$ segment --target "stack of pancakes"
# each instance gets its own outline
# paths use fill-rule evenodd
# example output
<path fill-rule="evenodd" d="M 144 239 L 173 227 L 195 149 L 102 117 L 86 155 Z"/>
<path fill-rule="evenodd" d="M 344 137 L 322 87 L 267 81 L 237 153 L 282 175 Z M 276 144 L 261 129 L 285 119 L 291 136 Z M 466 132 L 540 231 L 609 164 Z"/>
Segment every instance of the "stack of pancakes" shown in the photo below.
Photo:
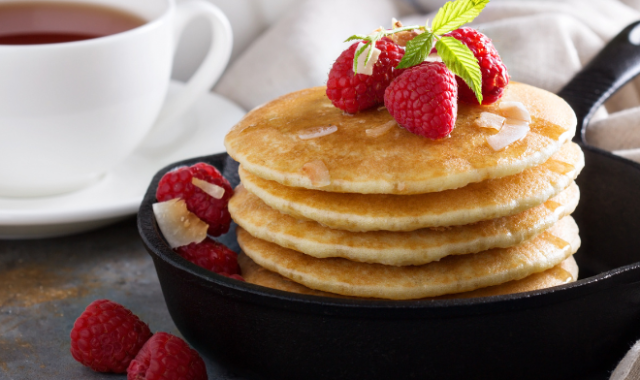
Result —
<path fill-rule="evenodd" d="M 570 141 L 575 132 L 576 119 L 572 110 L 562 99 L 541 89 L 511 82 L 502 100 L 522 102 L 533 117 L 527 137 L 495 152 L 485 140 L 497 131 L 481 127 L 475 122 L 482 111 L 499 114 L 499 103 L 489 106 L 459 105 L 457 124 L 450 137 L 435 141 L 409 132 L 395 124 L 390 114 L 383 107 L 349 115 L 331 105 L 322 86 L 288 94 L 250 112 L 224 139 L 229 154 L 240 163 L 241 183 L 228 206 L 237 225 L 238 241 L 244 253 L 238 257 L 246 281 L 282 290 L 308 294 L 401 300 L 434 297 L 474 297 L 534 290 L 577 280 L 578 267 L 572 257 L 580 245 L 577 226 L 571 216 L 579 201 L 579 191 L 574 181 L 585 163 L 581 149 Z"/>

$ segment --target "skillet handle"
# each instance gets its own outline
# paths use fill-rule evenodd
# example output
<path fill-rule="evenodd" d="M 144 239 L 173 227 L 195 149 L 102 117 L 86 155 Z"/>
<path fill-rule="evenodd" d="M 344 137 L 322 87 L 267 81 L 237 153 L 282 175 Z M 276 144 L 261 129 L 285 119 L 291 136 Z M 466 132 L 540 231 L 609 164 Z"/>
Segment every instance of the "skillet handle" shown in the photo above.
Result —
<path fill-rule="evenodd" d="M 563 98 L 575 111 L 577 118 L 577 133 L 572 141 L 584 144 L 585 127 L 595 112 L 609 97 L 637 75 L 640 74 L 640 20 L 629 25 L 608 43 L 598 55 L 594 58 L 559 91 L 557 95 Z"/>

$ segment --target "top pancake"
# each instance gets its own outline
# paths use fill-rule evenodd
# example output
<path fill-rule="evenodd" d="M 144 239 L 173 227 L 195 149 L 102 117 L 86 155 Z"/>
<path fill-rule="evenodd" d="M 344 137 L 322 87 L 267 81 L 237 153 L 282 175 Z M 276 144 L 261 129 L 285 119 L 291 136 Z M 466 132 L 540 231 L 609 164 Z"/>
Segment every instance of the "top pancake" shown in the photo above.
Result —
<path fill-rule="evenodd" d="M 386 109 L 372 109 L 349 116 L 333 106 L 326 96 L 324 87 L 316 87 L 288 94 L 252 111 L 229 132 L 225 139 L 225 145 L 229 154 L 249 172 L 259 177 L 290 186 L 336 192 L 396 194 L 413 194 L 433 192 L 462 187 L 473 182 L 512 175 L 544 162 L 575 134 L 576 117 L 570 107 L 560 98 L 546 91 L 520 83 L 510 83 L 502 100 L 522 102 L 532 115 L 531 129 L 525 138 L 499 151 L 494 151 L 485 140 L 496 131 L 476 126 L 474 120 L 482 112 L 497 112 L 498 104 L 487 106 L 459 104 L 457 125 L 449 138 L 433 140 L 411 133 L 396 125 L 387 133 L 378 137 L 369 137 L 365 130 L 385 124 L 393 119 Z M 302 169 L 305 164 L 320 160 L 329 171 L 330 184 L 316 187 Z M 298 134 L 319 126 L 337 126 L 337 131 L 328 135 L 304 140 Z"/>

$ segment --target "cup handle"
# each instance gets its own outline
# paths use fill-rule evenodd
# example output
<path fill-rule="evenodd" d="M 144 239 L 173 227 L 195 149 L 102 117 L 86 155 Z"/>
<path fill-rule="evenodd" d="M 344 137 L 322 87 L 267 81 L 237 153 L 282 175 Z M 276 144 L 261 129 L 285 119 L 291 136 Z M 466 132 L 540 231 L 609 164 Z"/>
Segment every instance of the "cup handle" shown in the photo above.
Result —
<path fill-rule="evenodd" d="M 201 96 L 210 90 L 223 72 L 229 60 L 232 49 L 232 31 L 228 19 L 215 5 L 203 0 L 189 0 L 177 4 L 174 20 L 174 39 L 176 46 L 182 33 L 192 20 L 198 17 L 204 17 L 207 21 L 211 30 L 211 41 L 207 54 L 198 68 L 185 85 L 177 94 L 166 100 L 154 124 L 151 139 L 142 144 L 141 148 L 154 150 L 158 148 L 162 148 L 173 139 L 159 138 L 154 137 L 163 134 L 175 134 L 168 130 L 170 123 L 184 112 Z"/>

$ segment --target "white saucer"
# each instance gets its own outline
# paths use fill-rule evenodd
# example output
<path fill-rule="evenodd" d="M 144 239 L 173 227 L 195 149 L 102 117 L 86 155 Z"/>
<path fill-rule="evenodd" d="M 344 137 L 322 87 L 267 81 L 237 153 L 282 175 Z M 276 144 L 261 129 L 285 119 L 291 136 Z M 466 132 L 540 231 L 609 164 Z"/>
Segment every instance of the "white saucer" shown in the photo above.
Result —
<path fill-rule="evenodd" d="M 223 140 L 226 132 L 246 114 L 243 109 L 220 95 L 209 93 L 197 101 L 193 108 L 175 122 L 190 132 L 179 139 L 177 143 L 164 149 L 155 151 L 139 149 L 91 186 L 72 193 L 50 197 L 18 199 L 0 198 L 0 239 L 40 238 L 67 235 L 89 230 L 115 222 L 136 213 L 150 180 L 157 170 L 173 162 L 188 158 L 224 152 Z M 169 88 L 169 96 L 179 90 L 182 85 L 174 81 Z"/>

